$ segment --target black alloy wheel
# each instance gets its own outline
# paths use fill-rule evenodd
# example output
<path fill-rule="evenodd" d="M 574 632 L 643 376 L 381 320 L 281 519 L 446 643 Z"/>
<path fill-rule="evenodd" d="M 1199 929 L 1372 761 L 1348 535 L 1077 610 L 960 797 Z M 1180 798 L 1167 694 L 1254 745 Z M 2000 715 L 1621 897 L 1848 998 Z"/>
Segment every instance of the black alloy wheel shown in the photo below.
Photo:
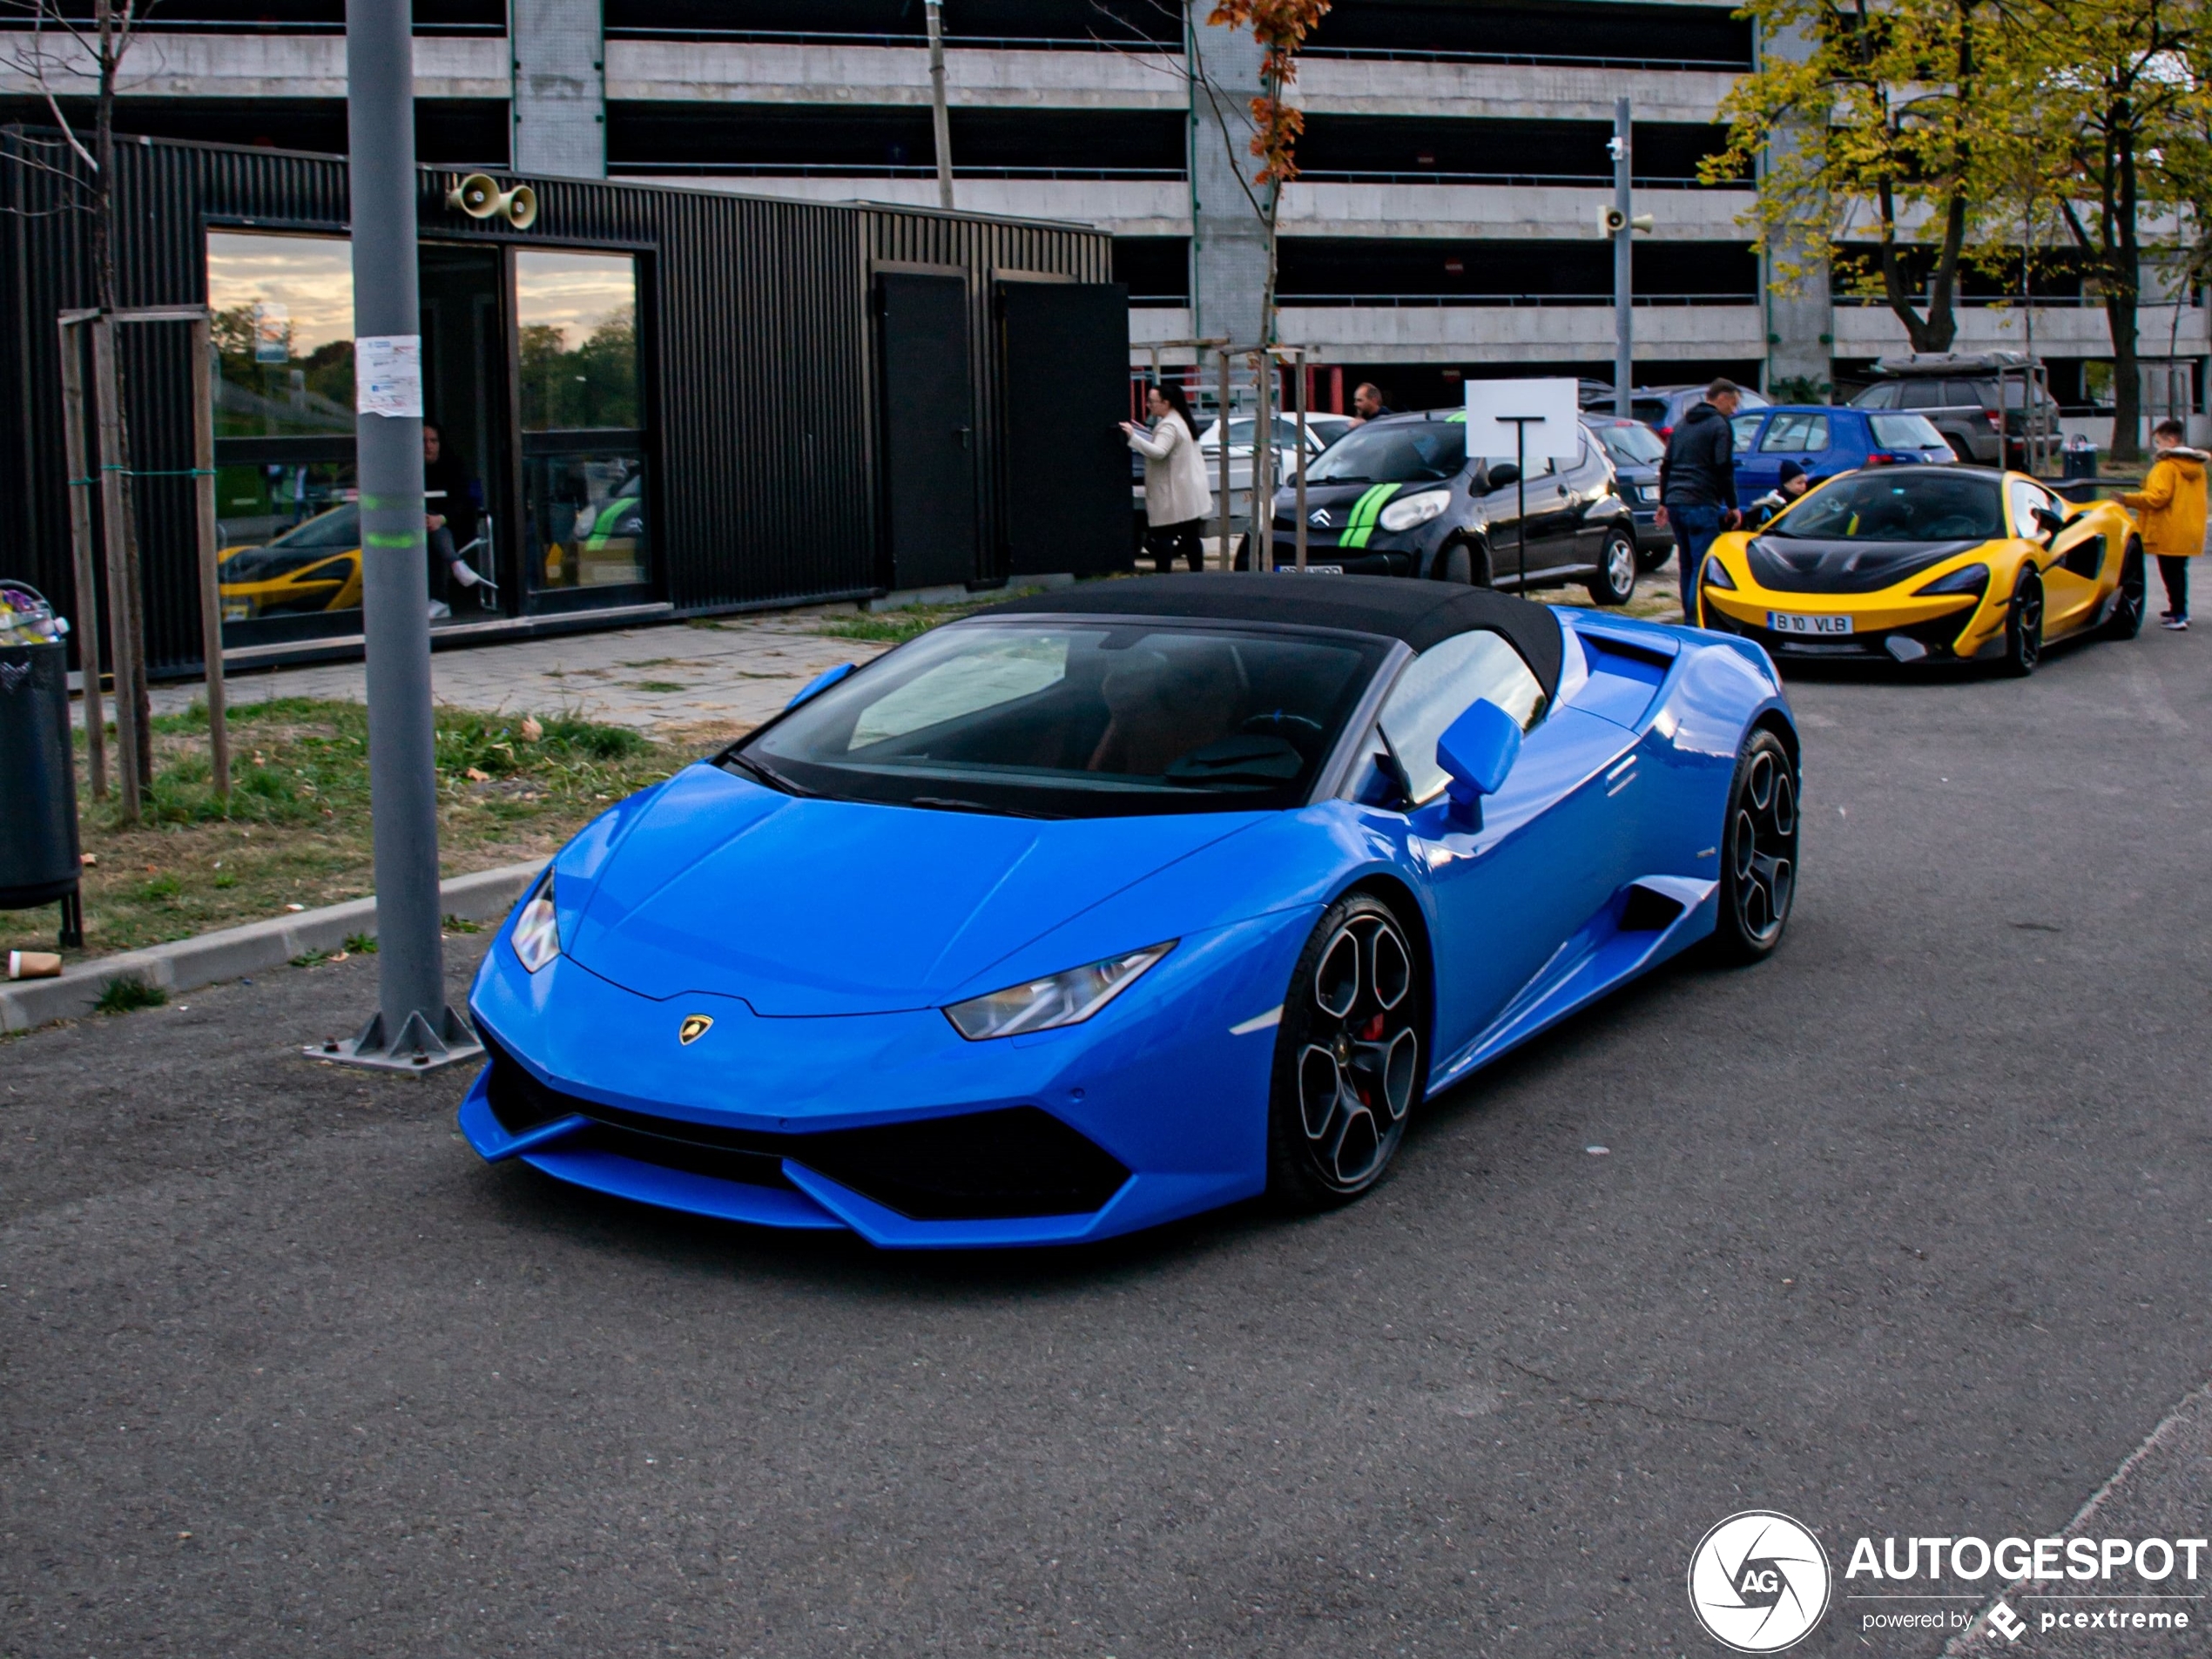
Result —
<path fill-rule="evenodd" d="M 2144 552 L 2139 541 L 2131 538 L 2125 550 L 2113 610 L 2104 626 L 2105 637 L 2116 640 L 2131 640 L 2139 635 L 2147 610 L 2147 584 Z"/>
<path fill-rule="evenodd" d="M 1634 535 L 1629 531 L 1616 527 L 1608 531 L 1596 568 L 1588 584 L 1594 603 L 1602 607 L 1624 605 L 1633 597 L 1639 570 L 1639 560 Z"/>
<path fill-rule="evenodd" d="M 2021 570 L 2010 600 L 2005 628 L 2005 650 L 2001 661 L 2004 672 L 2021 678 L 2033 674 L 2040 664 L 2043 645 L 2044 593 L 2040 574 L 2031 566 Z"/>
<path fill-rule="evenodd" d="M 1722 962 L 1743 966 L 1763 960 L 1777 948 L 1788 922 L 1795 894 L 1800 829 L 1797 796 L 1800 780 L 1784 743 L 1770 730 L 1757 727 L 1743 740 L 1731 783 L 1722 841 L 1720 914 L 1713 941 L 1713 952 Z"/>
<path fill-rule="evenodd" d="M 1426 978 L 1406 929 L 1390 907 L 1370 894 L 1354 892 L 1330 907 L 1301 953 L 1281 1013 L 1271 1092 L 1269 1191 L 1277 1201 L 1298 1211 L 1323 1208 L 1357 1197 L 1379 1181 L 1401 1143 L 1411 1109 L 1426 1091 L 1429 1022 Z"/>

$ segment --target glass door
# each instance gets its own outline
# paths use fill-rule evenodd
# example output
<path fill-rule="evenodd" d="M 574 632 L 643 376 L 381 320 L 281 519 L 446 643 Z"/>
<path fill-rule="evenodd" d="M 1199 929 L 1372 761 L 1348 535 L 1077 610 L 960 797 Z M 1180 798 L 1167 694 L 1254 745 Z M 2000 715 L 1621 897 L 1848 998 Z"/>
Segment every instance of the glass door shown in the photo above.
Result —
<path fill-rule="evenodd" d="M 637 346 L 638 312 L 635 256 L 531 248 L 514 254 L 522 492 L 523 577 L 536 610 L 629 602 L 644 597 L 654 578 Z"/>

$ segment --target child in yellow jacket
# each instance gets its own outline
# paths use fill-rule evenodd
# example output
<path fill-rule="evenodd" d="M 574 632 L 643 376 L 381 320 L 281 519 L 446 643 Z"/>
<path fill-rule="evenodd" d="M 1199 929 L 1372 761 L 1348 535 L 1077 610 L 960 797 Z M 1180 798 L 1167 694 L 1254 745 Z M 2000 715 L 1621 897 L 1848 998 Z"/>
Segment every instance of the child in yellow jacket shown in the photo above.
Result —
<path fill-rule="evenodd" d="M 2203 551 L 2207 521 L 2207 455 L 2182 445 L 2186 431 L 2179 421 L 2168 419 L 2154 427 L 2152 439 L 2155 459 L 2141 493 L 2122 495 L 2121 502 L 2138 515 L 2145 551 L 2156 557 L 2170 607 L 2161 618 L 2164 628 L 2179 632 L 2188 627 L 2188 562 Z"/>

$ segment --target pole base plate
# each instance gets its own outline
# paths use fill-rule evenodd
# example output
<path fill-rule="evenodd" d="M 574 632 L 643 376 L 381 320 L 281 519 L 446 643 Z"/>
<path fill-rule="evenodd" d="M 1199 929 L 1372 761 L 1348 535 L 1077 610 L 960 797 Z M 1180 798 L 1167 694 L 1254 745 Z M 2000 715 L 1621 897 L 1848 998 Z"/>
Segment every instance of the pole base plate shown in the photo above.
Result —
<path fill-rule="evenodd" d="M 482 1059 L 485 1049 L 462 1016 L 448 1006 L 441 1009 L 435 1029 L 419 1009 L 409 1013 L 394 1041 L 386 1040 L 384 1015 L 380 1010 L 354 1037 L 305 1047 L 301 1052 L 309 1058 L 327 1062 L 420 1075 L 456 1062 Z"/>

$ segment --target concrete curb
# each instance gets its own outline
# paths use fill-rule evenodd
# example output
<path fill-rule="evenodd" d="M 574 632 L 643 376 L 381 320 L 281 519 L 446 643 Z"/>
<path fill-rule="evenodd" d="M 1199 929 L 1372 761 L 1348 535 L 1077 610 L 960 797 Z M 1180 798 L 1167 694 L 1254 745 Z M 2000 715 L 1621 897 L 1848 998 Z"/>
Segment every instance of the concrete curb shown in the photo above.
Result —
<path fill-rule="evenodd" d="M 373 897 L 291 914 L 140 950 L 98 958 L 74 966 L 58 978 L 0 984 L 0 1033 L 27 1030 L 60 1019 L 80 1018 L 91 1012 L 110 981 L 131 976 L 174 994 L 281 966 L 303 954 L 339 950 L 349 936 L 376 931 L 376 900 Z M 441 884 L 442 912 L 464 921 L 484 921 L 503 917 L 549 860 L 538 860 L 450 879 Z"/>

